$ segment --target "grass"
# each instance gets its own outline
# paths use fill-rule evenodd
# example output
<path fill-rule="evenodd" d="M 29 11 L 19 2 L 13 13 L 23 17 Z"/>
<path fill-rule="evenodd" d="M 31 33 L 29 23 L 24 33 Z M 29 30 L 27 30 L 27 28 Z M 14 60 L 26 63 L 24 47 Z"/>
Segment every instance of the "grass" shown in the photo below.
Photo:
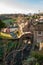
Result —
<path fill-rule="evenodd" d="M 5 23 L 15 22 L 17 20 L 15 19 L 7 19 L 2 21 Z"/>

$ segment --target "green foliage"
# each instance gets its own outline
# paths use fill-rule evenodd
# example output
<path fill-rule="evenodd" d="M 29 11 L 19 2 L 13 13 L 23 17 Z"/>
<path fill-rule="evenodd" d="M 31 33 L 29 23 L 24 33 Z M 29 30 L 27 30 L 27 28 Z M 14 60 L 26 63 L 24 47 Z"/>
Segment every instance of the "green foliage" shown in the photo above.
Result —
<path fill-rule="evenodd" d="M 3 52 L 3 47 L 0 47 L 0 59 L 4 57 L 3 56 L 4 50 Z"/>
<path fill-rule="evenodd" d="M 0 31 L 1 29 L 2 28 L 6 27 L 5 23 L 1 20 L 0 21 Z"/>
<path fill-rule="evenodd" d="M 34 52 L 33 51 L 32 56 L 36 58 L 39 63 L 42 63 L 43 61 L 43 54 L 42 54 L 38 52 Z"/>
<path fill-rule="evenodd" d="M 6 53 L 9 53 L 11 49 L 17 49 L 18 45 L 19 45 L 18 42 L 13 41 L 15 42 L 11 41 L 7 41 L 7 43 L 5 39 L 5 43 L 2 41 L 0 43 L 0 58 L 3 58 L 4 50 L 4 48 L 6 49 Z M 4 43 L 5 44 L 5 48 L 4 45 Z"/>

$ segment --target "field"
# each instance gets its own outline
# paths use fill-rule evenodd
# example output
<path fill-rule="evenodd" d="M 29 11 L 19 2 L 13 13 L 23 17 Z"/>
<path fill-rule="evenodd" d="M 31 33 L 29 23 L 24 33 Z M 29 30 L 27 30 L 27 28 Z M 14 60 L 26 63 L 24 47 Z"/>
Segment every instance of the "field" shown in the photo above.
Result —
<path fill-rule="evenodd" d="M 7 24 L 10 23 L 15 22 L 17 20 L 15 19 L 6 19 L 2 21 Z"/>

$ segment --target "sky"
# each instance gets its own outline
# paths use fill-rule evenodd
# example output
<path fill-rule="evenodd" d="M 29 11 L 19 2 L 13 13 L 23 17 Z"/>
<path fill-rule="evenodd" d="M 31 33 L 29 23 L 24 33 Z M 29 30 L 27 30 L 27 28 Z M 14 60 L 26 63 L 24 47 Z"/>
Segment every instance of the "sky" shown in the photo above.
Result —
<path fill-rule="evenodd" d="M 23 14 L 34 13 L 38 13 L 40 9 L 40 12 L 43 12 L 43 0 L 0 0 L 0 14 L 4 14 L 17 13 L 23 13 L 21 14 L 25 13 Z"/>

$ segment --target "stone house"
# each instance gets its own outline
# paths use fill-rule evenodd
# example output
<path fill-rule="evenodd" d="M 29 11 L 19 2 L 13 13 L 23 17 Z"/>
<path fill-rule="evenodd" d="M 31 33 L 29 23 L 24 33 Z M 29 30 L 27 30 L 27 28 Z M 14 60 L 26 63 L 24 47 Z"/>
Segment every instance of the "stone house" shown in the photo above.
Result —
<path fill-rule="evenodd" d="M 2 27 L 1 32 L 6 33 L 10 33 L 10 29 L 8 28 L 3 28 Z"/>
<path fill-rule="evenodd" d="M 43 22 L 40 22 L 40 20 L 34 28 L 34 41 L 36 44 L 37 42 L 39 46 L 39 50 L 41 50 L 43 47 Z"/>
<path fill-rule="evenodd" d="M 10 25 L 5 28 L 2 28 L 1 31 L 2 32 L 8 33 L 13 32 L 17 30 L 18 30 L 18 26 L 16 22 L 14 22 L 13 25 Z"/>

